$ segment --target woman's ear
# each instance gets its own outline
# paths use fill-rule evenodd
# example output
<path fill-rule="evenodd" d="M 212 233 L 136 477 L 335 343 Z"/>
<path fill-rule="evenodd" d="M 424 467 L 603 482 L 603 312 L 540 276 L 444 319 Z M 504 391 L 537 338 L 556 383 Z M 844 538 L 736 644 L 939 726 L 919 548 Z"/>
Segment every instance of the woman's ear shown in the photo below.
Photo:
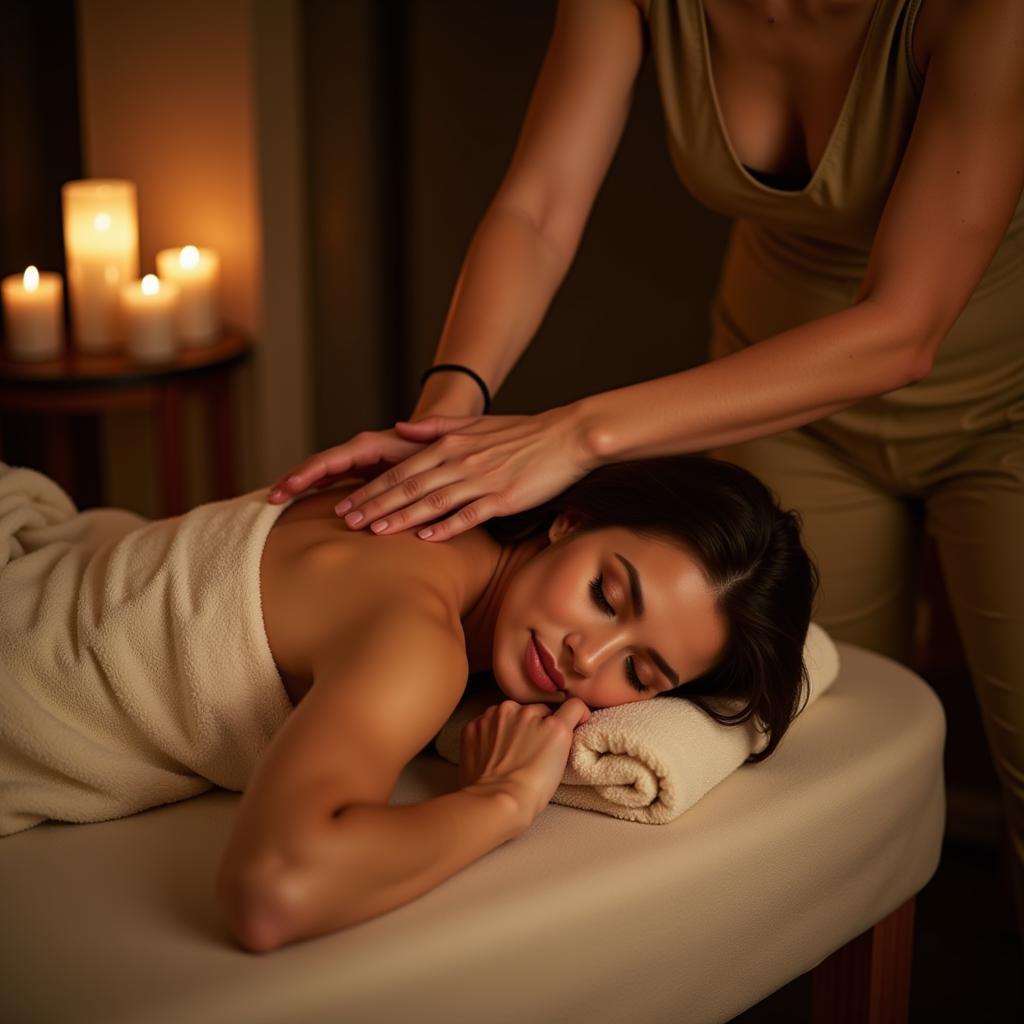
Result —
<path fill-rule="evenodd" d="M 549 543 L 554 544 L 563 537 L 576 531 L 584 522 L 583 517 L 577 513 L 567 512 L 560 512 L 548 529 L 548 535 Z"/>

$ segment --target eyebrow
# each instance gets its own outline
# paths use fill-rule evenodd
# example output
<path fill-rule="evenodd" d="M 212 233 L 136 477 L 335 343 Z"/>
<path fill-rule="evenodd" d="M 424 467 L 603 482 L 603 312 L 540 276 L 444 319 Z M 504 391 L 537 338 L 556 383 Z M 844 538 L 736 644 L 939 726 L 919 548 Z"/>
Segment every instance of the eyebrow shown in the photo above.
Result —
<path fill-rule="evenodd" d="M 629 560 L 616 551 L 614 556 L 621 561 L 626 569 L 629 581 L 631 600 L 638 619 L 643 619 L 645 606 L 640 578 L 636 568 Z M 655 649 L 649 647 L 644 650 L 671 683 L 673 687 L 680 685 L 680 680 L 679 676 Z"/>

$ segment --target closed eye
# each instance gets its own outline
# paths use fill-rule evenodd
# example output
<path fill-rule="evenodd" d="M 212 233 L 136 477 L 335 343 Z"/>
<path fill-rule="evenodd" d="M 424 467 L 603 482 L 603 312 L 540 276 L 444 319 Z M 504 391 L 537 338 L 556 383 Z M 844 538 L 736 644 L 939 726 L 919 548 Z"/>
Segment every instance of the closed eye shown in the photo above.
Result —
<path fill-rule="evenodd" d="M 599 575 L 590 582 L 590 588 L 595 604 L 610 617 L 614 617 L 615 611 L 606 597 L 603 590 L 603 577 Z"/>
<path fill-rule="evenodd" d="M 614 617 L 615 611 L 603 591 L 603 576 L 599 574 L 590 583 L 591 594 L 596 605 L 610 617 Z M 628 656 L 625 661 L 627 678 L 630 684 L 637 692 L 644 693 L 649 689 L 639 678 L 636 672 L 633 656 Z"/>

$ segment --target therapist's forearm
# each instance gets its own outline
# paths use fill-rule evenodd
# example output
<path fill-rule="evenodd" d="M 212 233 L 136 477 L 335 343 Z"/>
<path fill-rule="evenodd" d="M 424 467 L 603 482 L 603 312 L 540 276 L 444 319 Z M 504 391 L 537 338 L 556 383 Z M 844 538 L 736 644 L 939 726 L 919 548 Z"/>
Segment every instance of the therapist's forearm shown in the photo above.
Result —
<path fill-rule="evenodd" d="M 476 230 L 461 269 L 433 363 L 458 363 L 470 367 L 483 378 L 493 396 L 535 335 L 572 262 L 570 256 L 553 245 L 526 213 L 498 201 L 493 202 Z M 483 396 L 477 384 L 464 373 L 447 371 L 432 375 L 426 382 L 410 419 L 419 419 L 430 414 L 477 415 L 483 411 Z"/>
<path fill-rule="evenodd" d="M 579 427 L 596 464 L 702 451 L 765 436 L 812 422 L 862 400 L 899 388 L 921 378 L 924 346 L 920 337 L 868 300 L 842 311 L 786 331 L 733 354 L 679 373 L 588 397 L 575 404 Z"/>

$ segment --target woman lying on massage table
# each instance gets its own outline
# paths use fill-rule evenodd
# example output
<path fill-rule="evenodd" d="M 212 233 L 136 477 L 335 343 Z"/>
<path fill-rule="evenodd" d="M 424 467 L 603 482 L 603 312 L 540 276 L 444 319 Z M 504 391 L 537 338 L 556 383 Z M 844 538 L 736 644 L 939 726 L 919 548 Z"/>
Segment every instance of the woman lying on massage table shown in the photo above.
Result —
<path fill-rule="evenodd" d="M 546 506 L 429 547 L 407 533 L 384 539 L 342 528 L 331 510 L 341 495 L 330 491 L 291 506 L 269 535 L 262 566 L 265 626 L 282 677 L 300 705 L 275 738 L 247 789 L 220 874 L 220 895 L 240 941 L 254 951 L 351 925 L 411 901 L 504 841 L 523 832 L 546 805 L 562 778 L 575 726 L 599 708 L 686 691 L 743 693 L 771 723 L 771 753 L 789 722 L 800 694 L 802 644 L 810 619 L 814 570 L 800 543 L 796 519 L 778 509 L 768 491 L 747 471 L 710 459 L 690 457 L 611 466 L 592 473 Z M 385 807 L 401 769 L 437 733 L 463 694 L 467 674 L 489 668 L 507 699 L 464 730 L 458 791 L 413 806 Z"/>
<path fill-rule="evenodd" d="M 73 600 L 80 621 L 125 614 L 169 564 L 178 582 L 159 588 L 156 636 L 91 640 L 87 628 L 75 642 L 104 665 L 131 646 L 153 665 L 161 644 L 172 651 L 174 671 L 152 673 L 158 685 L 143 687 L 134 668 L 106 672 L 131 678 L 125 703 L 144 703 L 160 685 L 196 690 L 187 662 L 204 655 L 172 606 L 173 587 L 186 594 L 187 614 L 213 600 L 194 584 L 195 561 L 227 557 L 228 575 L 257 574 L 266 640 L 292 707 L 257 759 L 217 874 L 217 895 L 229 927 L 244 948 L 257 953 L 355 924 L 410 902 L 502 843 L 524 832 L 551 799 L 565 772 L 575 727 L 597 709 L 668 695 L 693 699 L 719 718 L 701 695 L 739 697 L 747 713 L 718 720 L 759 722 L 769 739 L 754 761 L 770 756 L 796 714 L 806 676 L 802 652 L 818 577 L 800 542 L 799 523 L 751 473 L 731 464 L 691 455 L 601 466 L 546 504 L 463 533 L 444 545 L 426 545 L 408 532 L 385 537 L 348 529 L 331 511 L 353 484 L 309 496 L 282 510 L 267 505 L 264 491 L 233 500 L 272 522 L 254 559 L 227 556 L 233 519 L 205 520 L 219 505 L 138 527 L 123 540 L 131 593 L 97 616 L 84 610 L 100 589 L 110 598 L 112 575 L 83 583 Z M 386 805 L 401 771 L 443 727 L 464 694 L 468 674 L 489 669 L 506 699 L 469 724 L 462 733 L 458 790 L 411 806 Z M 183 701 L 172 717 L 175 737 L 186 727 L 218 737 L 221 725 Z M 5 696 L 0 721 L 0 776 L 20 765 L 10 751 L 15 705 Z M 20 542 L 38 547 L 0 566 L 0 604 L 19 567 L 50 549 L 25 533 Z M 146 557 L 141 545 L 169 530 L 187 562 Z M 27 675 L 11 657 L 13 618 L 0 616 L 0 650 L 10 675 Z M 237 618 L 212 639 L 215 649 L 238 642 L 230 633 L 255 629 L 238 600 Z M 197 681 L 208 688 L 251 670 L 232 656 L 221 680 Z M 15 821 L 17 809 L 0 784 L 0 824 Z M 0 544 L 3 548 L 4 471 L 0 465 Z M 200 540 L 186 533 L 189 517 L 202 526 Z M 41 596 L 54 577 L 52 565 L 38 588 Z M 101 557 L 115 565 L 119 546 Z"/>

